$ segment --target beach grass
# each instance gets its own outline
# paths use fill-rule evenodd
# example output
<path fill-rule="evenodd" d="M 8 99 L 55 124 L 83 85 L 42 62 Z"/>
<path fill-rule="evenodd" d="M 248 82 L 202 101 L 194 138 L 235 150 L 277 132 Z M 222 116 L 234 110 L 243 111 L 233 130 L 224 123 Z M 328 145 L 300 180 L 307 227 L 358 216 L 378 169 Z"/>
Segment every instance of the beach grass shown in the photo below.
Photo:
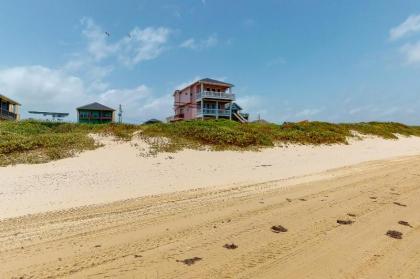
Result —
<path fill-rule="evenodd" d="M 311 122 L 285 123 L 281 125 L 266 123 L 253 123 L 243 124 L 226 120 L 186 121 L 171 123 L 160 123 L 148 125 L 113 124 L 86 124 L 47 122 L 27 120 L 18 122 L 0 121 L 0 166 L 22 163 L 41 163 L 73 156 L 85 150 L 91 150 L 100 146 L 89 134 L 99 134 L 112 136 L 120 140 L 130 140 L 135 132 L 150 144 L 152 154 L 164 151 L 173 152 L 187 148 L 199 149 L 206 148 L 217 150 L 257 150 L 261 148 L 285 144 L 309 144 L 313 145 L 328 144 L 347 144 L 348 137 L 354 137 L 358 134 L 378 136 L 387 139 L 396 139 L 398 134 L 409 136 L 420 136 L 420 127 L 409 126 L 398 123 L 385 123 L 379 122 L 336 124 L 321 122 Z"/>
<path fill-rule="evenodd" d="M 41 163 L 73 156 L 81 151 L 94 149 L 100 146 L 88 134 L 98 134 L 111 135 L 123 140 L 131 139 L 133 132 L 139 128 L 133 125 L 124 125 L 110 124 L 98 125 L 67 123 L 46 122 L 34 121 L 22 121 L 18 122 L 0 121 L 0 166 L 21 163 Z"/>
<path fill-rule="evenodd" d="M 170 151 L 177 150 L 188 147 L 194 148 L 206 146 L 216 150 L 255 149 L 274 146 L 280 144 L 308 144 L 312 145 L 329 144 L 348 144 L 348 138 L 355 137 L 359 135 L 369 135 L 376 136 L 387 139 L 397 139 L 398 134 L 406 136 L 420 136 L 420 128 L 391 122 L 387 123 L 378 122 L 360 123 L 335 124 L 323 122 L 311 122 L 285 123 L 281 125 L 266 123 L 253 123 L 243 124 L 236 122 L 223 120 L 207 121 L 184 121 L 167 124 L 161 123 L 143 126 L 141 135 L 147 140 L 162 137 L 168 139 L 167 141 L 151 141 L 157 151 Z"/>

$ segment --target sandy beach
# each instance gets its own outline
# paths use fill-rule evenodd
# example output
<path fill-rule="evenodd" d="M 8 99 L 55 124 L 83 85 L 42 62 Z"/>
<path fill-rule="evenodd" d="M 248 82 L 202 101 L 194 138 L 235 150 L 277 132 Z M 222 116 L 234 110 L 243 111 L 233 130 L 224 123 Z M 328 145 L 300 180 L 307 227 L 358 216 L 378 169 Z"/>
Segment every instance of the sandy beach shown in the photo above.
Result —
<path fill-rule="evenodd" d="M 314 146 L 296 145 L 265 149 L 260 152 L 236 152 L 232 151 L 216 152 L 189 150 L 168 154 L 162 153 L 155 157 L 146 157 L 142 155 L 148 147 L 145 143 L 138 139 L 131 142 L 116 142 L 108 138 L 98 138 L 105 146 L 93 151 L 87 151 L 75 157 L 38 165 L 19 165 L 0 168 L 1 185 L 0 190 L 0 219 L 54 210 L 58 210 L 87 205 L 112 202 L 121 200 L 201 188 L 225 188 L 241 186 L 277 180 L 284 180 L 285 186 L 290 178 L 300 177 L 301 181 L 309 181 L 330 175 L 324 171 L 365 162 L 405 156 L 420 155 L 420 137 L 402 137 L 398 140 L 386 140 L 368 136 L 364 140 L 352 140 L 349 145 Z"/>
<path fill-rule="evenodd" d="M 0 227 L 0 271 L 4 278 L 252 278 L 387 278 L 420 278 L 420 216 L 418 212 L 418 202 L 420 198 L 420 156 L 364 163 L 331 171 L 325 172 L 326 177 L 303 183 L 297 178 L 281 180 L 230 188 L 207 188 L 150 196 L 107 204 L 88 206 L 3 220 Z M 402 233 L 402 239 L 395 239 L 386 235 L 388 230 L 395 230 Z M 286 232 L 275 233 L 271 228 L 279 225 L 287 228 Z M 353 221 L 347 225 L 338 224 L 336 220 Z M 226 249 L 225 244 L 236 249 Z"/>

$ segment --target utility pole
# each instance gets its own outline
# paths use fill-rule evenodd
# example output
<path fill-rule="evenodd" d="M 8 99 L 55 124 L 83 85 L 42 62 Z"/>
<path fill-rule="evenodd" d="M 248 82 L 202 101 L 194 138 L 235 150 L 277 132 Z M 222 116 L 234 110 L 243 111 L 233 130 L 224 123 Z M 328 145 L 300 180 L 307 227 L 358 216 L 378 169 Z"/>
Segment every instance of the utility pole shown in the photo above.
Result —
<path fill-rule="evenodd" d="M 123 112 L 121 104 L 119 105 L 118 118 L 118 123 L 122 123 L 122 114 Z"/>

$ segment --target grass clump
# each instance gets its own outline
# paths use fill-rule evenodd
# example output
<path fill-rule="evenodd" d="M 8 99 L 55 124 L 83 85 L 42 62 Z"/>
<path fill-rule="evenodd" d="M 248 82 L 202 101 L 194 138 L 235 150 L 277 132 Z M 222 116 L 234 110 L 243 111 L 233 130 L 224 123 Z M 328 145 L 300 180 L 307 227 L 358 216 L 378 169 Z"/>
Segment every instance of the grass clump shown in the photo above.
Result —
<path fill-rule="evenodd" d="M 21 163 L 41 163 L 73 156 L 77 153 L 86 150 L 96 149 L 99 145 L 88 135 L 92 133 L 98 133 L 107 135 L 111 135 L 124 140 L 130 139 L 133 132 L 136 129 L 134 125 L 118 125 L 114 124 L 102 125 L 94 125 L 84 124 L 28 121 L 14 122 L 4 121 L 0 123 L 0 166 Z"/>

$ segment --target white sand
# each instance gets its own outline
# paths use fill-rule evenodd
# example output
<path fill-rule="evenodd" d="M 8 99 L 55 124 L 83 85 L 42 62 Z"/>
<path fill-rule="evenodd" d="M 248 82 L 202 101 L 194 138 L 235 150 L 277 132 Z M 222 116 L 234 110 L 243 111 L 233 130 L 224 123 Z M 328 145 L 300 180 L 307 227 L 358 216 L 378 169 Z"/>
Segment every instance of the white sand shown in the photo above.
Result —
<path fill-rule="evenodd" d="M 317 146 L 290 146 L 286 148 L 265 149 L 260 152 L 216 152 L 187 150 L 173 154 L 160 154 L 156 157 L 139 157 L 139 148 L 130 143 L 108 142 L 105 147 L 83 153 L 76 157 L 38 165 L 19 165 L 0 168 L 0 219 L 27 214 L 120 200 L 154 194 L 158 194 L 203 187 L 225 187 L 270 181 L 308 175 L 363 162 L 420 154 L 420 137 L 403 137 L 398 140 L 386 140 L 375 138 L 368 138 L 362 141 L 354 141 L 349 145 Z"/>

